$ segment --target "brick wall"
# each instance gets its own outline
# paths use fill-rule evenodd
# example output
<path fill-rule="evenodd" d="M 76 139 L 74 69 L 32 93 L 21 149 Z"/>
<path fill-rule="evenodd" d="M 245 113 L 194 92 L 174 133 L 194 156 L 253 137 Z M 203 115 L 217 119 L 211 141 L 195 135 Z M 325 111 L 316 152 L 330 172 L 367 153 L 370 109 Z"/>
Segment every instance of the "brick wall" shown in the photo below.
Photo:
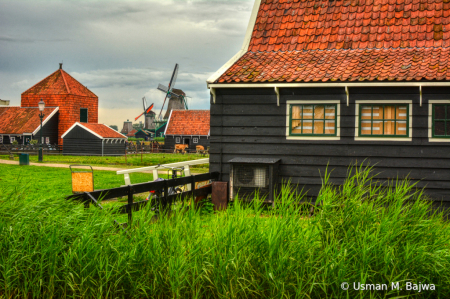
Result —
<path fill-rule="evenodd" d="M 38 107 L 38 102 L 43 99 L 47 107 L 59 107 L 58 137 L 59 143 L 62 146 L 62 141 L 61 137 L 75 122 L 79 122 L 80 118 L 80 108 L 88 108 L 88 123 L 98 123 L 98 97 L 92 97 L 67 94 L 56 94 L 52 95 L 48 94 L 22 94 L 21 101 L 21 107 Z"/>

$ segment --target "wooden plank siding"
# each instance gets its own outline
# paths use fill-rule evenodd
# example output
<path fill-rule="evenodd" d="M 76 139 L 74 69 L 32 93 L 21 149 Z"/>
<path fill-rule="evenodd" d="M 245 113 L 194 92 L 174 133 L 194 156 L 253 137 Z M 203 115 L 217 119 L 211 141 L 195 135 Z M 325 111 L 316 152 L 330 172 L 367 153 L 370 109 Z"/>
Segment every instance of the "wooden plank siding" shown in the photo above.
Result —
<path fill-rule="evenodd" d="M 428 100 L 450 100 L 450 88 L 424 87 L 422 91 L 423 97 L 422 108 L 420 104 L 419 87 L 387 87 L 381 88 L 349 87 L 349 106 L 347 106 L 347 96 L 343 88 L 280 88 L 280 106 L 277 106 L 277 96 L 272 88 L 254 88 L 216 89 L 216 103 L 211 102 L 211 128 L 210 171 L 221 171 L 223 181 L 229 180 L 229 160 L 238 157 L 281 158 L 280 172 L 282 180 L 289 180 L 308 191 L 308 196 L 315 197 L 320 189 L 322 176 L 327 166 L 332 171 L 331 180 L 338 185 L 347 177 L 348 164 L 365 162 L 376 166 L 375 172 L 379 173 L 378 178 L 383 180 L 408 177 L 420 187 L 427 187 L 426 192 L 437 201 L 450 201 L 450 142 L 428 142 Z M 355 141 L 355 101 L 372 100 L 374 104 L 384 100 L 412 100 L 412 141 Z M 291 100 L 320 101 L 340 100 L 340 140 L 286 140 L 286 102 Z"/>
<path fill-rule="evenodd" d="M 58 144 L 58 131 L 59 115 L 59 111 L 52 116 L 52 117 L 42 128 L 42 137 L 44 137 L 44 143 L 45 141 L 45 137 L 49 137 L 50 141 L 50 144 Z M 38 130 L 36 134 L 31 138 L 37 140 L 38 140 L 39 143 L 40 134 L 40 130 Z"/>
<path fill-rule="evenodd" d="M 176 142 L 175 144 L 176 137 L 180 137 L 180 143 L 177 144 L 184 144 L 184 139 L 189 139 L 189 145 L 188 149 L 191 151 L 195 151 L 197 145 L 201 145 L 206 149 L 209 145 L 210 147 L 210 137 L 206 136 L 200 136 L 196 135 L 190 136 L 170 135 L 166 135 L 165 137 L 164 144 L 164 148 L 174 150 Z M 194 137 L 199 138 L 197 143 L 193 143 L 193 138 L 196 138 Z"/>

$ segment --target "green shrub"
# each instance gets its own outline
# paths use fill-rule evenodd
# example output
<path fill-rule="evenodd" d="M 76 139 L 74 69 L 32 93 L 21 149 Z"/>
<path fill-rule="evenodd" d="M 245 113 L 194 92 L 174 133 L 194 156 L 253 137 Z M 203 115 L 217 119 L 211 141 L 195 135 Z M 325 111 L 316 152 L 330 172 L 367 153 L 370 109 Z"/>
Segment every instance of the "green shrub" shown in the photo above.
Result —
<path fill-rule="evenodd" d="M 37 140 L 34 139 L 30 141 L 31 146 L 32 145 L 34 145 L 38 144 L 38 140 Z"/>
<path fill-rule="evenodd" d="M 12 145 L 18 145 L 18 141 L 16 140 L 15 139 L 12 143 Z"/>
<path fill-rule="evenodd" d="M 155 137 L 154 140 L 160 142 L 164 142 L 165 141 L 165 137 Z"/>

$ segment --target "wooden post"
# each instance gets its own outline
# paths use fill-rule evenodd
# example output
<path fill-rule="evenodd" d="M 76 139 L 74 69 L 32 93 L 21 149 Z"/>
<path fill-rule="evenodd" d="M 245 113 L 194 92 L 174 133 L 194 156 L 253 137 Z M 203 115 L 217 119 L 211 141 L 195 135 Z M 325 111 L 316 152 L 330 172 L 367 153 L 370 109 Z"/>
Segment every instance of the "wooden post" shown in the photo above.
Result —
<path fill-rule="evenodd" d="M 128 225 L 131 225 L 132 219 L 132 213 L 133 195 L 133 188 L 131 186 L 127 186 L 129 187 L 128 196 L 128 205 L 127 209 L 128 215 Z"/>
<path fill-rule="evenodd" d="M 143 141 L 141 144 L 141 164 L 143 161 Z"/>
<path fill-rule="evenodd" d="M 125 149 L 125 161 L 126 163 L 125 164 L 127 165 L 127 146 Z"/>
<path fill-rule="evenodd" d="M 162 205 L 164 209 L 165 209 L 168 204 L 167 199 L 168 201 L 168 180 L 163 181 L 165 182 L 164 191 L 164 200 L 163 205 Z"/>
<path fill-rule="evenodd" d="M 228 198 L 228 182 L 225 182 L 216 181 L 212 182 L 212 203 L 214 204 L 215 210 L 223 210 L 227 208 Z"/>
<path fill-rule="evenodd" d="M 185 177 L 190 176 L 191 176 L 190 168 L 189 165 L 186 165 L 184 169 L 184 171 Z M 190 191 L 195 189 L 195 182 L 193 187 L 190 187 L 192 186 L 188 184 L 187 187 L 187 191 Z"/>

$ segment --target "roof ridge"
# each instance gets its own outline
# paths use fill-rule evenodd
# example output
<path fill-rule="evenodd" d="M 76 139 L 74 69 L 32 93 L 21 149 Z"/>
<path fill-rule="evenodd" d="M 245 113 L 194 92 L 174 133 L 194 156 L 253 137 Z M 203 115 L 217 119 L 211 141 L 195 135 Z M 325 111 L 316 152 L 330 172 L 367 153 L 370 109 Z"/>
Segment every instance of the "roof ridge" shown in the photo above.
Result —
<path fill-rule="evenodd" d="M 31 87 L 26 90 L 22 93 L 20 94 L 23 94 L 27 92 L 44 81 L 45 80 L 50 77 L 54 74 L 59 71 L 59 69 L 57 70 L 44 78 L 40 81 L 35 84 Z"/>
<path fill-rule="evenodd" d="M 294 50 L 278 51 L 272 50 L 274 51 L 253 51 L 249 50 L 242 55 L 243 56 L 248 53 L 256 54 L 257 53 L 276 53 L 274 54 L 283 53 L 304 52 L 308 52 L 329 51 L 344 51 L 361 50 L 365 51 L 366 50 L 403 50 L 401 49 L 409 50 L 418 49 L 430 50 L 428 49 L 450 50 L 450 47 L 399 47 L 395 48 L 393 47 L 387 48 L 381 47 L 383 48 L 365 48 L 337 49 L 310 49 Z"/>
<path fill-rule="evenodd" d="M 84 85 L 82 84 L 76 79 L 68 73 L 64 71 L 64 73 L 70 77 L 71 79 L 75 81 L 82 86 L 85 90 L 86 91 L 89 93 L 93 94 L 92 95 L 97 97 L 98 96 L 94 93 Z"/>
<path fill-rule="evenodd" d="M 65 72 L 61 69 L 59 69 L 61 72 L 62 77 L 64 81 L 68 94 L 70 94 L 70 89 L 65 78 L 64 74 Z"/>

